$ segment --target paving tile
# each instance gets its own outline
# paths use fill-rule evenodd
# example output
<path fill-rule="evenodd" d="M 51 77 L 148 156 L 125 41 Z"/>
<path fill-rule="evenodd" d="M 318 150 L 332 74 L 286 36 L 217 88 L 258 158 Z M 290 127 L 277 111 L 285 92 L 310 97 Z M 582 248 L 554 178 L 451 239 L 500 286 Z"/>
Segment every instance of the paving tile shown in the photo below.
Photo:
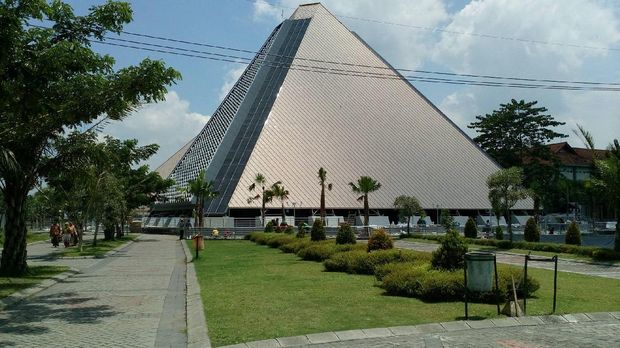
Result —
<path fill-rule="evenodd" d="M 420 333 L 420 332 L 417 328 L 417 326 L 399 326 L 395 327 L 392 327 L 388 328 L 395 336 L 404 335 L 408 335 Z"/>
<path fill-rule="evenodd" d="M 596 321 L 612 320 L 616 319 L 611 313 L 607 312 L 600 312 L 596 313 L 587 313 L 585 314 L 593 320 Z"/>
<path fill-rule="evenodd" d="M 521 324 L 516 320 L 517 319 L 511 317 L 509 317 L 505 318 L 491 319 L 492 322 L 498 327 L 504 327 L 517 326 Z"/>
<path fill-rule="evenodd" d="M 268 340 L 263 340 L 250 342 L 246 342 L 247 347 L 252 348 L 273 348 L 280 347 L 280 344 L 274 339 L 266 339 Z"/>
<path fill-rule="evenodd" d="M 483 320 L 471 320 L 467 321 L 467 323 L 471 328 L 476 329 L 490 328 L 495 327 L 495 325 L 490 319 L 487 319 Z"/>
<path fill-rule="evenodd" d="M 432 324 L 427 324 L 417 325 L 416 328 L 418 332 L 423 333 L 435 333 L 447 331 L 440 324 L 436 323 L 430 323 Z"/>
<path fill-rule="evenodd" d="M 310 343 L 325 343 L 330 342 L 339 341 L 339 339 L 334 332 L 327 332 L 323 333 L 318 333 L 310 334 L 306 335 Z"/>
<path fill-rule="evenodd" d="M 361 330 L 349 330 L 345 331 L 338 331 L 334 333 L 338 336 L 339 340 L 350 340 L 363 339 L 367 338 L 366 334 Z"/>
<path fill-rule="evenodd" d="M 393 336 L 395 335 L 387 328 L 373 328 L 369 329 L 361 329 L 368 338 L 377 338 Z"/>
<path fill-rule="evenodd" d="M 526 316 L 524 317 L 520 317 L 514 318 L 522 325 L 540 325 L 544 324 L 543 320 L 541 318 L 534 316 Z"/>
<path fill-rule="evenodd" d="M 291 346 L 304 345 L 311 343 L 310 342 L 306 336 L 292 336 L 290 337 L 286 337 L 278 338 L 276 339 L 282 347 L 287 347 Z"/>
<path fill-rule="evenodd" d="M 463 330 L 470 329 L 470 326 L 464 321 L 453 321 L 451 322 L 444 322 L 440 323 L 446 331 L 458 331 Z"/>
<path fill-rule="evenodd" d="M 592 319 L 585 314 L 583 313 L 576 313 L 572 314 L 566 314 L 562 315 L 567 321 L 573 323 L 577 322 L 592 321 Z"/>
<path fill-rule="evenodd" d="M 562 323 L 566 323 L 567 321 L 565 318 L 559 315 L 546 315 L 544 316 L 540 316 L 540 317 L 543 321 L 544 322 L 548 324 Z"/>
<path fill-rule="evenodd" d="M 610 314 L 616 318 L 616 319 L 620 320 L 620 312 L 610 312 Z"/>

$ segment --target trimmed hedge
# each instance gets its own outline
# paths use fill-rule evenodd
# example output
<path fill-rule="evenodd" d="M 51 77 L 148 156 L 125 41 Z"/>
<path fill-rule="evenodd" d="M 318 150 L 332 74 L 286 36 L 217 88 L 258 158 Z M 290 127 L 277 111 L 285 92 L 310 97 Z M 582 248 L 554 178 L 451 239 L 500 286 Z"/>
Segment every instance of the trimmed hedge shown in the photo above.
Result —
<path fill-rule="evenodd" d="M 413 297 L 428 301 L 459 301 L 463 299 L 465 290 L 464 285 L 464 276 L 462 270 L 452 271 L 442 271 L 434 269 L 428 264 L 393 264 L 377 269 L 382 281 L 381 287 L 386 290 L 386 294 L 401 296 Z M 515 284 L 522 284 L 522 273 L 518 270 L 501 267 L 498 271 L 499 294 L 495 292 L 481 293 L 470 293 L 470 300 L 479 302 L 494 303 L 510 298 L 512 291 L 512 280 L 511 276 L 515 278 Z M 528 298 L 532 296 L 540 287 L 540 283 L 528 275 Z M 522 297 L 523 293 L 518 285 L 518 297 Z"/>
<path fill-rule="evenodd" d="M 465 237 L 470 238 L 477 238 L 478 232 L 476 224 L 473 218 L 469 217 L 469 218 L 466 223 L 464 229 L 464 233 Z"/>
<path fill-rule="evenodd" d="M 315 221 L 314 219 L 313 225 L 311 231 L 311 240 L 314 241 L 318 241 L 325 240 L 326 238 L 325 228 L 322 221 L 320 219 L 316 219 Z"/>
<path fill-rule="evenodd" d="M 309 246 L 312 242 L 307 238 L 296 238 L 293 242 L 287 243 L 280 246 L 279 249 L 285 253 L 294 253 L 296 254 L 300 250 L 304 248 Z"/>
<path fill-rule="evenodd" d="M 367 245 L 367 251 L 370 252 L 374 250 L 378 250 L 391 249 L 393 248 L 393 242 L 391 238 L 388 234 L 384 229 L 380 228 L 373 231 L 373 232 L 369 238 Z"/>
<path fill-rule="evenodd" d="M 325 260 L 324 265 L 326 271 L 337 272 L 343 272 L 353 274 L 366 274 L 370 275 L 374 274 L 377 267 L 383 265 L 390 263 L 413 262 L 423 262 L 428 263 L 430 260 L 430 254 L 411 250 L 393 249 L 388 250 L 380 250 L 369 253 L 362 250 L 355 250 L 347 252 L 334 253 L 329 259 Z"/>
<path fill-rule="evenodd" d="M 323 261 L 327 259 L 336 253 L 354 250 L 364 250 L 366 246 L 362 245 L 347 244 L 343 245 L 337 245 L 332 241 L 322 241 L 318 242 L 311 242 L 310 245 L 300 249 L 296 254 L 304 260 L 313 261 Z"/>
<path fill-rule="evenodd" d="M 356 237 L 354 232 L 352 228 L 349 224 L 343 223 L 338 227 L 336 239 L 336 244 L 356 244 Z"/>
<path fill-rule="evenodd" d="M 467 243 L 486 246 L 492 246 L 501 249 L 514 249 L 512 248 L 536 251 L 544 251 L 558 253 L 564 253 L 573 254 L 591 257 L 595 260 L 605 261 L 620 260 L 620 252 L 616 252 L 610 249 L 605 248 L 581 246 L 553 243 L 537 243 L 521 241 L 511 242 L 506 240 L 486 239 L 473 239 L 465 238 Z M 442 237 L 441 235 L 413 235 L 413 238 L 429 240 L 440 241 Z"/>
<path fill-rule="evenodd" d="M 540 230 L 534 218 L 529 218 L 526 223 L 526 224 L 524 228 L 524 240 L 527 242 L 540 242 Z"/>
<path fill-rule="evenodd" d="M 573 221 L 569 226 L 565 235 L 565 243 L 567 244 L 580 246 L 581 244 L 581 233 L 578 225 Z"/>
<path fill-rule="evenodd" d="M 439 248 L 432 253 L 432 265 L 434 269 L 449 270 L 447 271 L 463 268 L 464 264 L 464 257 L 468 250 L 467 244 L 457 231 L 453 230 L 448 230 L 445 235 L 441 240 L 441 244 Z"/>

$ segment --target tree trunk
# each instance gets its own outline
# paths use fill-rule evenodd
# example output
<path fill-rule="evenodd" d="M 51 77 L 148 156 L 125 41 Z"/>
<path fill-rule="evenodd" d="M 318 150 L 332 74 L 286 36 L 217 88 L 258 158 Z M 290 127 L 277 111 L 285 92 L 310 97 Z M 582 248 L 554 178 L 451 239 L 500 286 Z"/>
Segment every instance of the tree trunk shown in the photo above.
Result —
<path fill-rule="evenodd" d="M 18 276 L 23 274 L 27 271 L 26 228 L 24 206 L 28 190 L 26 189 L 21 189 L 12 183 L 6 182 L 7 186 L 4 192 L 5 210 L 6 217 L 4 233 L 5 237 L 0 264 L 0 274 L 8 276 Z"/>
<path fill-rule="evenodd" d="M 281 201 L 282 211 L 281 216 L 282 218 L 281 223 L 286 223 L 286 217 L 284 205 L 284 200 Z"/>
<path fill-rule="evenodd" d="M 369 209 L 368 198 L 367 194 L 365 195 L 364 196 L 364 215 L 365 219 L 364 222 L 365 227 L 367 236 L 370 236 L 369 220 Z"/>
<path fill-rule="evenodd" d="M 194 210 L 194 228 L 198 228 L 199 226 L 199 222 L 198 218 L 199 214 L 199 204 L 197 203 Z"/>
<path fill-rule="evenodd" d="M 204 227 L 203 223 L 204 213 L 204 201 L 201 197 L 198 212 L 199 210 L 198 221 L 199 227 L 202 228 Z"/>
<path fill-rule="evenodd" d="M 510 241 L 512 244 L 513 240 L 513 234 L 511 220 L 511 211 L 509 208 L 507 211 L 507 219 L 508 219 L 507 223 L 509 235 Z"/>
<path fill-rule="evenodd" d="M 99 226 L 99 222 L 96 218 L 95 221 L 95 228 L 93 237 L 93 241 L 92 245 L 95 246 L 97 245 L 97 238 Z"/>
<path fill-rule="evenodd" d="M 325 188 L 324 183 L 321 183 L 321 187 L 320 206 L 320 214 L 322 223 L 325 225 L 325 220 L 326 216 L 325 209 Z"/>
<path fill-rule="evenodd" d="M 615 238 L 614 249 L 615 251 L 620 252 L 620 209 L 617 209 L 616 214 L 617 223 L 616 224 Z"/>
<path fill-rule="evenodd" d="M 410 232 L 410 223 L 411 217 L 410 215 L 407 219 L 407 233 L 409 236 Z"/>
<path fill-rule="evenodd" d="M 533 202 L 534 204 L 533 209 L 534 207 L 534 219 L 537 225 L 539 223 L 540 209 L 540 204 L 541 198 L 536 195 L 535 194 Z"/>
<path fill-rule="evenodd" d="M 263 185 L 262 190 L 262 194 L 261 199 L 262 203 L 261 210 L 261 221 L 262 225 L 261 228 L 264 228 L 265 226 L 265 204 L 266 206 L 265 197 L 265 189 Z"/>

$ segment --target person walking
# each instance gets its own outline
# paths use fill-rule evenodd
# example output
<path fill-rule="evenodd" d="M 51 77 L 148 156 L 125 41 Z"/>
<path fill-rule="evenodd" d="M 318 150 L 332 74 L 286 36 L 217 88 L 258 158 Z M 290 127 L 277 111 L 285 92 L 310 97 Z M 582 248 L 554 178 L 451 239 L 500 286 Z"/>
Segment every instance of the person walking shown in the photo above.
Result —
<path fill-rule="evenodd" d="M 62 238 L 62 240 L 65 247 L 66 248 L 70 246 L 71 240 L 72 239 L 71 230 L 69 226 L 69 223 L 65 223 Z"/>
<path fill-rule="evenodd" d="M 61 230 L 60 226 L 58 222 L 56 222 L 50 227 L 50 231 L 49 233 L 53 247 L 58 247 L 61 235 Z"/>
<path fill-rule="evenodd" d="M 71 236 L 71 245 L 74 246 L 78 244 L 78 235 L 76 226 L 71 222 L 69 222 L 69 229 Z"/>

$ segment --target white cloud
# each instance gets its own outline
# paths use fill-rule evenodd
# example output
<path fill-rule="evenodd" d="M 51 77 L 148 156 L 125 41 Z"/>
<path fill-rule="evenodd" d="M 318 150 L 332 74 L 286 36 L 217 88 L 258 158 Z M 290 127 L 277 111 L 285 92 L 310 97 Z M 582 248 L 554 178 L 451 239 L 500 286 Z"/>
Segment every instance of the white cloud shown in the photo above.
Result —
<path fill-rule="evenodd" d="M 190 111 L 190 105 L 188 101 L 181 99 L 175 91 L 169 91 L 162 102 L 145 105 L 121 122 L 111 122 L 102 132 L 121 139 L 138 139 L 139 144 L 143 145 L 155 143 L 160 145 L 159 151 L 146 162 L 153 171 L 191 139 L 197 135 L 208 120 L 208 116 Z"/>
<path fill-rule="evenodd" d="M 224 98 L 229 92 L 242 74 L 245 70 L 247 66 L 243 65 L 241 66 L 237 66 L 233 67 L 227 71 L 224 77 L 224 82 L 220 88 L 219 95 L 219 101 L 223 100 Z"/>

